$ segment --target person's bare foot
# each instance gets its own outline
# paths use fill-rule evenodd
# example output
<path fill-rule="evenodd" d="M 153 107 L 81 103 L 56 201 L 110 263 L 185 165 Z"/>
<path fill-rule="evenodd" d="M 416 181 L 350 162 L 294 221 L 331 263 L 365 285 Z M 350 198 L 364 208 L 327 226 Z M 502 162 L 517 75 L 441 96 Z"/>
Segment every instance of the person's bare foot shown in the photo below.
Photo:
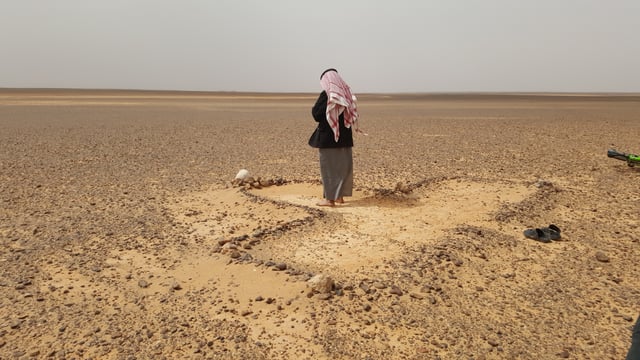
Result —
<path fill-rule="evenodd" d="M 330 206 L 330 207 L 335 205 L 335 201 L 326 199 L 323 199 L 323 200 L 317 203 L 316 205 L 319 206 Z"/>
<path fill-rule="evenodd" d="M 343 197 L 337 199 L 336 198 L 335 203 L 340 204 L 344 204 L 345 202 Z"/>

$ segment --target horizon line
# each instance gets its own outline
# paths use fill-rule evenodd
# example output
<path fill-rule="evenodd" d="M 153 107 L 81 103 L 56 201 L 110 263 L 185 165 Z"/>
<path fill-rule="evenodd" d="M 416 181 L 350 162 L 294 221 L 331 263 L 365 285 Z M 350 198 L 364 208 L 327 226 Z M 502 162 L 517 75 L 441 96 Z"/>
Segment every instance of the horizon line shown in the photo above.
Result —
<path fill-rule="evenodd" d="M 50 92 L 61 91 L 96 92 L 121 92 L 174 93 L 199 93 L 222 94 L 262 94 L 267 95 L 290 94 L 298 94 L 302 95 L 315 94 L 320 91 L 262 91 L 240 90 L 187 90 L 165 89 L 99 88 L 68 88 L 46 87 L 0 87 L 0 92 L 6 92 L 52 91 Z M 612 91 L 606 91 L 602 92 L 598 91 L 390 91 L 388 92 L 359 92 L 358 95 L 511 95 L 530 96 L 541 95 L 554 96 L 552 95 L 563 96 L 640 96 L 640 92 Z"/>

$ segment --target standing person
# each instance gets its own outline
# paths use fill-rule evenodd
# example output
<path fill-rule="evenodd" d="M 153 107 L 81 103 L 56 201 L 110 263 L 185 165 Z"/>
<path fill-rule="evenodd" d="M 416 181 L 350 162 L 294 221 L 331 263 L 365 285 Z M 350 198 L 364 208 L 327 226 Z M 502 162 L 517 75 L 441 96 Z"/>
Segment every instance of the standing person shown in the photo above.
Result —
<path fill-rule="evenodd" d="M 352 196 L 353 180 L 353 166 L 352 149 L 353 145 L 352 128 L 358 132 L 358 117 L 356 99 L 351 92 L 350 88 L 335 69 L 331 68 L 324 71 L 320 78 L 320 83 L 323 90 L 312 109 L 313 118 L 319 124 L 309 140 L 309 146 L 319 149 L 320 170 L 323 186 L 323 200 L 317 203 L 318 206 L 333 206 L 337 203 L 344 203 L 344 196 Z"/>

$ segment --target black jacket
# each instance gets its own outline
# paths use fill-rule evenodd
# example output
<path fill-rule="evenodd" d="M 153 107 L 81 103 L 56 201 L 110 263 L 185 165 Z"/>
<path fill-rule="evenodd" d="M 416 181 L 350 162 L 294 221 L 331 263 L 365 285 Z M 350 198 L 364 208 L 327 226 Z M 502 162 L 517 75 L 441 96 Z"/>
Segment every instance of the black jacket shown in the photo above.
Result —
<path fill-rule="evenodd" d="M 309 145 L 315 148 L 353 147 L 352 129 L 344 127 L 344 117 L 342 113 L 339 118 L 339 137 L 338 142 L 335 141 L 333 132 L 326 118 L 326 111 L 328 96 L 324 90 L 319 96 L 315 104 L 312 109 L 312 116 L 319 125 L 309 139 Z"/>

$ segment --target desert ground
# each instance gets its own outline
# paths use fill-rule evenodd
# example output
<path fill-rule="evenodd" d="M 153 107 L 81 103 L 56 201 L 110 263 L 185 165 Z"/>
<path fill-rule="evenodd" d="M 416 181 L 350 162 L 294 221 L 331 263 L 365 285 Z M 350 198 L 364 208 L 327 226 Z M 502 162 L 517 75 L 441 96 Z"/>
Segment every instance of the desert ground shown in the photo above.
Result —
<path fill-rule="evenodd" d="M 306 144 L 315 124 L 309 112 L 318 94 L 278 94 L 0 89 L 0 358 L 112 359 L 623 359 L 630 344 L 631 328 L 640 313 L 640 192 L 640 169 L 606 157 L 607 148 L 640 153 L 640 96 L 596 94 L 363 94 L 358 97 L 361 126 L 368 136 L 354 135 L 355 192 L 345 204 L 330 208 L 314 206 L 322 194 L 317 151 Z M 522 231 L 551 224 L 561 228 L 561 239 L 547 243 L 525 238 Z M 233 181 L 240 168 L 248 170 L 253 180 Z"/>

